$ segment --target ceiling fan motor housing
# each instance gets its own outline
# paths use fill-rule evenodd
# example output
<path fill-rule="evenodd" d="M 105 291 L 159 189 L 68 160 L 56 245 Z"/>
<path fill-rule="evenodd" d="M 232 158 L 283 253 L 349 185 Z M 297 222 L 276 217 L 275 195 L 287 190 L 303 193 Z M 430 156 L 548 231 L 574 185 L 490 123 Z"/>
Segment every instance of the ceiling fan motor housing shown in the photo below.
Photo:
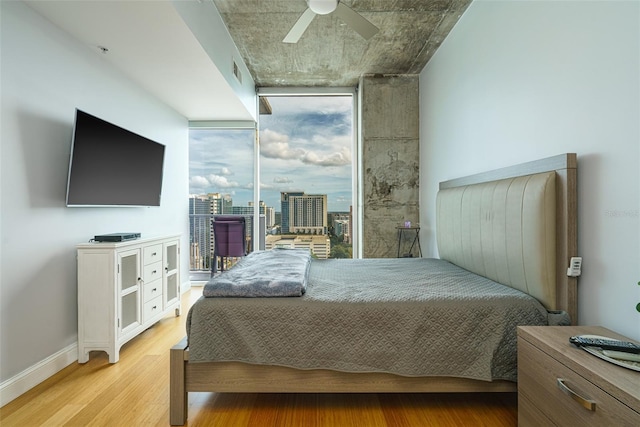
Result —
<path fill-rule="evenodd" d="M 308 6 L 313 12 L 317 14 L 324 15 L 328 14 L 336 10 L 338 4 L 338 0 L 307 0 Z"/>
<path fill-rule="evenodd" d="M 338 0 L 306 0 L 308 7 L 299 18 L 283 40 L 284 43 L 297 43 L 300 38 L 317 15 L 326 15 L 335 12 L 335 15 L 363 37 L 368 40 L 378 33 L 379 29 L 360 14 Z"/>

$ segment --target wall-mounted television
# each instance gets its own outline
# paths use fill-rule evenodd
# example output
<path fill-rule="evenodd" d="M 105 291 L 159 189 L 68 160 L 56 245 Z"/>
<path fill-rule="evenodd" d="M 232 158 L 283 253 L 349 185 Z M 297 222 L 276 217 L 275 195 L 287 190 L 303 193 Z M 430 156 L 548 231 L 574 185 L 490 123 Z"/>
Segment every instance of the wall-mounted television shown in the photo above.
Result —
<path fill-rule="evenodd" d="M 82 111 L 76 109 L 68 177 L 66 204 L 71 206 L 160 206 L 163 175 L 163 169 L 165 146 Z"/>

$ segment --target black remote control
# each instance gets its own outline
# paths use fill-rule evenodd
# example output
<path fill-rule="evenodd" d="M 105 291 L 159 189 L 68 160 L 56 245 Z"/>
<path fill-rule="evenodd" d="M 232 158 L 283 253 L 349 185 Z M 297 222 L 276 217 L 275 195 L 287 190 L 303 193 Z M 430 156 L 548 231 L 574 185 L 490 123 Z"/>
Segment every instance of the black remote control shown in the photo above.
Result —
<path fill-rule="evenodd" d="M 640 346 L 631 342 L 611 339 L 597 338 L 593 338 L 581 336 L 573 336 L 568 340 L 573 344 L 579 346 L 583 346 L 598 347 L 607 350 L 612 350 L 636 354 L 640 354 Z"/>

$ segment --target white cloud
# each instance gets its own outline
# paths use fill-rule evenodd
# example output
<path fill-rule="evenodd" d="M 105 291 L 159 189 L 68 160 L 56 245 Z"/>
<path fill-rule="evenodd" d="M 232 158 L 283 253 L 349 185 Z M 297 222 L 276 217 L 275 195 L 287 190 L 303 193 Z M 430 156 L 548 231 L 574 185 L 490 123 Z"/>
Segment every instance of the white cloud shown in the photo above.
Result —
<path fill-rule="evenodd" d="M 227 177 L 213 174 L 207 175 L 207 179 L 211 185 L 220 188 L 234 188 L 239 186 L 238 182 L 232 181 L 228 181 Z"/>
<path fill-rule="evenodd" d="M 231 176 L 235 174 L 230 170 L 230 169 L 226 167 L 222 167 L 221 170 L 221 175 L 226 176 Z"/>
<path fill-rule="evenodd" d="M 267 129 L 260 133 L 260 149 L 261 155 L 268 158 L 288 160 L 293 159 L 298 159 L 306 153 L 301 149 L 292 149 L 289 143 L 289 136 Z"/>
<path fill-rule="evenodd" d="M 301 160 L 306 164 L 321 166 L 343 166 L 351 164 L 351 159 L 350 152 L 344 148 L 341 152 L 335 152 L 327 155 L 321 156 L 314 152 L 307 152 Z"/>
<path fill-rule="evenodd" d="M 203 188 L 209 185 L 209 184 L 208 180 L 204 177 L 200 176 L 194 176 L 190 178 L 190 186 L 194 188 Z"/>
<path fill-rule="evenodd" d="M 274 177 L 273 182 L 277 184 L 285 184 L 294 183 L 292 182 L 294 181 L 287 177 L 277 176 L 278 177 Z"/>
<path fill-rule="evenodd" d="M 352 109 L 353 100 L 351 96 L 303 96 L 297 97 L 273 96 L 268 98 L 273 110 L 273 114 L 278 115 L 309 113 L 350 113 Z"/>
<path fill-rule="evenodd" d="M 261 181 L 260 186 L 260 188 L 263 190 L 270 190 L 275 189 L 275 186 L 268 184 L 262 183 Z"/>
<path fill-rule="evenodd" d="M 190 178 L 190 187 L 196 189 L 208 189 L 209 187 L 213 187 L 217 189 L 224 188 L 235 188 L 240 187 L 238 183 L 234 181 L 229 181 L 226 177 L 213 174 L 210 174 L 205 177 L 201 176 L 194 176 Z"/>
<path fill-rule="evenodd" d="M 349 148 L 344 146 L 344 138 L 329 139 L 320 137 L 316 137 L 313 141 L 297 141 L 297 143 L 304 143 L 307 145 L 313 145 L 324 148 L 324 151 L 318 151 L 306 150 L 302 148 L 293 148 L 289 142 L 289 137 L 269 129 L 265 129 L 261 134 L 260 144 L 261 150 L 261 155 L 267 158 L 286 160 L 298 160 L 306 164 L 320 166 L 345 166 L 351 164 L 351 154 Z"/>

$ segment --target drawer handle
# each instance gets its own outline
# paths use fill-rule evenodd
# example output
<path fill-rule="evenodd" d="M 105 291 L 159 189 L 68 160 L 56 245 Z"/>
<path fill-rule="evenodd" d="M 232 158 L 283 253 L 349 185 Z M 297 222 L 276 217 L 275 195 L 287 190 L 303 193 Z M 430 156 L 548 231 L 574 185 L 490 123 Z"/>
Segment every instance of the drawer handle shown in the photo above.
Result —
<path fill-rule="evenodd" d="M 557 385 L 564 393 L 568 395 L 586 409 L 590 411 L 596 411 L 596 402 L 585 398 L 581 396 L 575 392 L 565 384 L 565 380 L 561 378 L 557 378 Z"/>

